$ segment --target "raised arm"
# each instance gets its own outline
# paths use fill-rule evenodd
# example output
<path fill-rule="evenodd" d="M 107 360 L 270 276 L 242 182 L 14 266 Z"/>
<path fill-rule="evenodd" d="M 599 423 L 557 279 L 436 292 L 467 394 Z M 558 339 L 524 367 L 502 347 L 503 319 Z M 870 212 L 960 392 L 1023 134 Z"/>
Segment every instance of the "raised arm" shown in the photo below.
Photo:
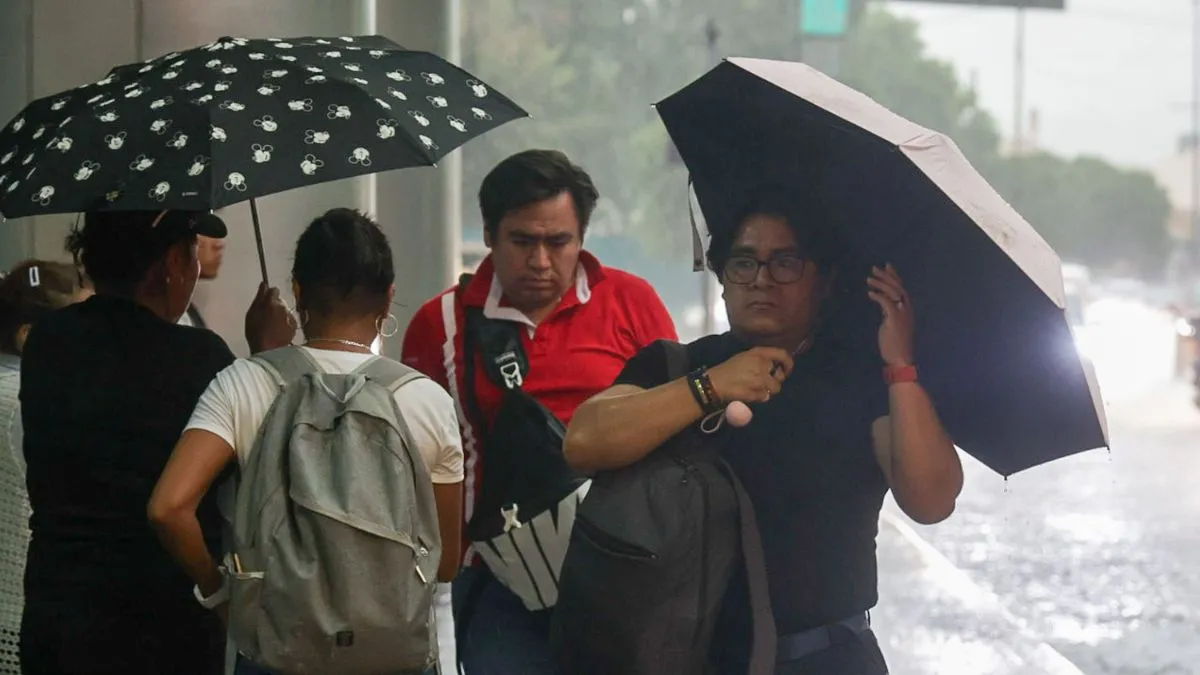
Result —
<path fill-rule="evenodd" d="M 659 380 L 665 379 L 665 353 L 660 343 L 651 346 L 631 360 L 618 384 L 588 400 L 576 412 L 568 429 L 564 447 L 566 458 L 573 468 L 586 473 L 623 467 L 634 463 L 701 418 L 704 413 L 686 377 L 648 388 L 622 382 L 642 378 L 642 372 L 652 378 L 656 370 Z M 793 361 L 784 350 L 754 347 L 705 372 L 720 402 L 742 401 L 749 403 L 766 401 L 772 395 L 779 392 L 782 382 L 791 371 Z M 641 372 L 631 377 L 631 370 Z"/>
<path fill-rule="evenodd" d="M 569 464 L 578 471 L 587 473 L 623 467 L 635 463 L 701 417 L 702 410 L 690 392 L 686 379 L 682 378 L 651 389 L 644 389 L 631 385 L 616 385 L 593 397 L 578 408 L 568 428 L 564 446 L 564 453 Z"/>

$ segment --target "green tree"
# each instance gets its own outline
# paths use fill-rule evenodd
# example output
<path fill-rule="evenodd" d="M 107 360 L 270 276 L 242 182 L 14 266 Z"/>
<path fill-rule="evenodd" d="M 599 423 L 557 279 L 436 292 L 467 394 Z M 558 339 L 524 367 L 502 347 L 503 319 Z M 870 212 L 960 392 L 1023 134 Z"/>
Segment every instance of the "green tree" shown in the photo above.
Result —
<path fill-rule="evenodd" d="M 591 172 L 603 197 L 594 225 L 597 233 L 618 231 L 635 236 L 653 253 L 682 259 L 690 254 L 685 169 L 668 161 L 668 136 L 652 106 L 713 66 L 715 57 L 727 54 L 780 57 L 793 56 L 797 45 L 789 22 L 776 20 L 782 10 L 795 4 L 787 0 L 642 0 L 472 0 L 464 18 L 464 66 L 528 108 L 534 120 L 514 123 L 471 143 L 464 150 L 464 211 L 467 228 L 476 232 L 479 226 L 473 191 L 488 170 L 504 156 L 529 147 L 554 147 L 564 151 Z M 721 32 L 716 55 L 709 52 L 705 26 L 711 17 Z"/>
<path fill-rule="evenodd" d="M 794 59 L 799 55 L 795 0 L 473 0 L 464 16 L 464 65 L 529 109 L 534 120 L 516 122 L 469 144 L 464 150 L 464 210 L 469 236 L 476 236 L 480 226 L 474 192 L 486 172 L 507 154 L 531 147 L 561 148 L 590 171 L 603 196 L 594 224 L 596 233 L 619 232 L 632 235 L 657 256 L 683 258 L 690 253 L 684 169 L 668 161 L 668 136 L 652 106 L 713 66 L 716 56 L 731 55 Z M 967 157 L 1064 257 L 1100 266 L 1124 259 L 1146 270 L 1160 265 L 1166 249 L 1165 197 L 1145 172 L 1121 170 L 1096 159 L 1066 160 L 1048 155 L 1007 158 L 1000 153 L 1001 137 L 995 119 L 981 107 L 974 91 L 959 80 L 952 66 L 927 54 L 916 23 L 876 8 L 865 12 L 845 42 L 839 78 L 899 114 L 953 138 Z M 709 53 L 705 26 L 711 18 L 721 32 L 716 54 Z"/>
<path fill-rule="evenodd" d="M 1171 209 L 1167 195 L 1148 172 L 1118 168 L 1098 158 L 1084 157 L 1068 160 L 1045 152 L 1005 158 L 994 180 L 996 186 L 1064 258 L 1079 261 L 1098 268 L 1113 267 L 1131 268 L 1146 275 L 1158 275 L 1170 250 L 1171 243 L 1165 225 Z"/>
<path fill-rule="evenodd" d="M 916 22 L 876 9 L 865 13 L 845 44 L 840 79 L 893 111 L 917 123 L 950 136 L 983 175 L 1040 232 L 1062 257 L 1095 266 L 1128 265 L 1148 274 L 1160 270 L 1170 248 L 1165 225 L 1170 209 L 1168 199 L 1147 171 L 1120 169 L 1100 159 L 1084 157 L 1070 160 L 1047 153 L 1007 156 L 1000 154 L 1001 138 L 995 118 L 980 106 L 976 93 L 959 81 L 951 65 L 926 55 Z"/>
<path fill-rule="evenodd" d="M 968 158 L 986 175 L 994 167 L 1001 138 L 995 119 L 981 107 L 974 91 L 960 82 L 952 66 L 927 55 L 916 22 L 876 9 L 864 13 L 845 43 L 839 80 L 871 97 L 879 103 L 914 122 L 952 137 Z"/>

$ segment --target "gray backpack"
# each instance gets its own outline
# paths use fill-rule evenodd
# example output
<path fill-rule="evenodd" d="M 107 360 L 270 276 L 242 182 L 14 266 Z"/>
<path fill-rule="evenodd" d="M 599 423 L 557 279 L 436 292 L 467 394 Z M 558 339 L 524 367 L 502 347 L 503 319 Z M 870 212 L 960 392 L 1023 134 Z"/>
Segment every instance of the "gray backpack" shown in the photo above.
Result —
<path fill-rule="evenodd" d="M 227 560 L 233 580 L 229 615 L 230 637 L 245 656 L 258 665 L 289 675 L 382 675 L 419 673 L 437 661 L 436 634 L 432 624 L 432 595 L 442 548 L 431 479 L 392 396 L 400 386 L 424 376 L 397 362 L 376 356 L 349 374 L 325 374 L 301 347 L 286 347 L 252 357 L 276 378 L 281 390 L 259 429 L 252 454 L 239 476 L 232 526 L 232 548 Z"/>

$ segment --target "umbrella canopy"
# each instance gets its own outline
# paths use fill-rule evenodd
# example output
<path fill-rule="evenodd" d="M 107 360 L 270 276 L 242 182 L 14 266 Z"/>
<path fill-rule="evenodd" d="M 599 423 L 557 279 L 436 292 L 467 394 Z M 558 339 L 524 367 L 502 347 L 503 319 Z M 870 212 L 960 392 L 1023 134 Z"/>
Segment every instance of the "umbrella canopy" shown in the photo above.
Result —
<path fill-rule="evenodd" d="M 801 63 L 739 58 L 727 60 L 656 107 L 694 180 L 696 196 L 710 229 L 734 226 L 745 195 L 759 185 L 787 183 L 800 195 L 820 195 L 824 225 L 834 227 L 848 250 L 840 272 L 865 279 L 870 265 L 892 262 L 902 274 L 917 312 L 917 353 L 924 382 L 956 444 L 1004 476 L 1076 452 L 1107 446 L 1108 433 L 1092 366 L 1078 355 L 1068 324 L 1060 259 L 1041 237 L 985 182 L 948 138 L 899 117 L 867 97 Z M 873 339 L 880 318 L 877 311 L 861 315 L 853 330 Z"/>
<path fill-rule="evenodd" d="M 224 38 L 198 48 L 116 68 L 102 80 L 30 103 L 0 134 L 0 212 L 5 218 L 103 208 L 126 210 L 168 208 L 206 210 L 302 186 L 393 169 L 431 165 L 468 140 L 528 113 L 485 83 L 434 54 L 405 50 L 384 37 Z"/>

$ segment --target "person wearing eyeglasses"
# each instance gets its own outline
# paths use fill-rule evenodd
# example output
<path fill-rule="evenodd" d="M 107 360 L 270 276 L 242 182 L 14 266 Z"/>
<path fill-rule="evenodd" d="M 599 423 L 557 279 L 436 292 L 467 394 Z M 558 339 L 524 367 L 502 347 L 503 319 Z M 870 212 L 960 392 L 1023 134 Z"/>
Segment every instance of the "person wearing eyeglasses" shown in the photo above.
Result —
<path fill-rule="evenodd" d="M 699 339 L 686 347 L 693 374 L 668 382 L 668 352 L 662 342 L 646 347 L 629 361 L 613 386 L 581 405 L 568 427 L 564 454 L 575 469 L 590 473 L 630 466 L 687 428 L 739 401 L 752 407 L 752 417 L 746 426 L 722 425 L 713 436 L 753 503 L 761 538 L 778 640 L 777 675 L 882 675 L 888 671 L 866 613 L 878 602 L 875 539 L 882 502 L 890 488 L 903 512 L 919 523 L 936 523 L 951 515 L 964 478 L 958 456 L 917 376 L 913 349 L 914 307 L 896 270 L 890 265 L 872 268 L 867 277 L 852 276 L 842 247 L 819 203 L 787 189 L 766 189 L 751 198 L 732 227 L 714 229 L 707 255 L 709 267 L 720 279 L 732 331 Z M 736 573 L 725 596 L 711 656 L 718 673 L 745 673 L 752 626 L 745 575 Z M 853 328 L 867 325 L 872 310 L 879 321 L 878 337 Z"/>

